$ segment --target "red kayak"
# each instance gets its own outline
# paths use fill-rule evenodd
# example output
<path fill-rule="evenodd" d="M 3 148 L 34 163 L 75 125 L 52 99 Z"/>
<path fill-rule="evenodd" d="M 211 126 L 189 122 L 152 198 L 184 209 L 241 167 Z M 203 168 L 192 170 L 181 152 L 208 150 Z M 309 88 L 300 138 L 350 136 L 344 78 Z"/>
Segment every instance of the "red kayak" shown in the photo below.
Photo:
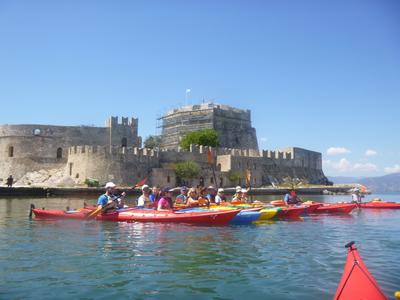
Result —
<path fill-rule="evenodd" d="M 365 299 L 376 300 L 387 299 L 379 287 L 377 283 L 367 268 L 354 245 L 354 242 L 347 244 L 348 252 L 346 263 L 342 277 L 334 297 L 335 300 L 342 300 L 347 299 L 351 300 L 360 299 Z"/>
<path fill-rule="evenodd" d="M 400 209 L 400 203 L 392 202 L 373 201 L 372 202 L 362 203 L 359 204 L 359 207 L 363 208 L 376 209 Z"/>
<path fill-rule="evenodd" d="M 237 214 L 240 210 L 193 212 L 155 211 L 157 210 L 135 209 L 129 209 L 131 210 L 120 211 L 97 215 L 94 219 L 103 221 L 144 222 L 159 222 L 182 223 L 202 224 L 211 225 L 224 225 L 229 223 Z M 86 209 L 78 211 L 72 211 L 68 212 L 61 210 L 54 210 L 32 209 L 32 211 L 38 219 L 86 219 L 89 213 L 94 210 Z"/>
<path fill-rule="evenodd" d="M 314 212 L 317 213 L 340 213 L 347 214 L 357 207 L 357 205 L 352 203 L 345 203 L 341 204 L 324 204 L 318 207 Z"/>
<path fill-rule="evenodd" d="M 301 214 L 305 211 L 305 206 L 290 206 L 288 207 L 280 207 L 280 208 L 276 216 L 279 218 L 299 218 Z"/>
<path fill-rule="evenodd" d="M 306 211 L 307 214 L 311 214 L 315 213 L 316 209 L 324 204 L 320 203 L 304 203 L 302 204 L 306 206 L 305 212 Z"/>

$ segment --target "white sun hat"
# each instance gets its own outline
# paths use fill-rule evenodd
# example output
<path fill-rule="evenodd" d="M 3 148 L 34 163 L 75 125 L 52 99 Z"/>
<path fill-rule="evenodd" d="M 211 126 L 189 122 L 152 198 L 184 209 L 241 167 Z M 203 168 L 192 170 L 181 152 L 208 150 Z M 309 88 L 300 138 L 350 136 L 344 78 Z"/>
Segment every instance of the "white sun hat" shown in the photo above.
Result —
<path fill-rule="evenodd" d="M 107 182 L 105 186 L 106 189 L 110 188 L 114 188 L 117 186 L 112 182 Z"/>

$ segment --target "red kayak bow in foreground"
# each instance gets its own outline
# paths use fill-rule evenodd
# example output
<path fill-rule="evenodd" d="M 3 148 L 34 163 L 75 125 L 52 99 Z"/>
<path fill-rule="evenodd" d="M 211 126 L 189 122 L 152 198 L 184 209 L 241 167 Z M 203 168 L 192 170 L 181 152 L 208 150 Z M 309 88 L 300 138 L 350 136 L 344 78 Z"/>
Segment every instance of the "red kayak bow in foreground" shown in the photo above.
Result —
<path fill-rule="evenodd" d="M 353 242 L 351 242 L 345 246 L 348 248 L 348 253 L 346 263 L 343 274 L 334 298 L 336 300 L 344 300 L 342 299 L 356 300 L 360 299 L 367 300 L 367 299 L 374 300 L 388 299 L 381 290 L 376 281 L 368 270 L 360 256 Z"/>

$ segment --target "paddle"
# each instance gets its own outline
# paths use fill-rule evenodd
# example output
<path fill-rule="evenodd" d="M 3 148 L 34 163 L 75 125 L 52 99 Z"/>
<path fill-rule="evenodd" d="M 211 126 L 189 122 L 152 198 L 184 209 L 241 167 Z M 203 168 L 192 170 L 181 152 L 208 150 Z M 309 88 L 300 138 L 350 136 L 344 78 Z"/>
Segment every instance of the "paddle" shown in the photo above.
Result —
<path fill-rule="evenodd" d="M 103 207 L 99 206 L 98 208 L 91 212 L 86 216 L 86 219 L 93 219 L 100 213 L 101 213 L 104 206 Z M 144 185 L 147 180 L 147 177 L 141 180 L 132 187 L 132 189 L 135 189 L 136 187 L 140 187 Z M 106 203 L 105 207 L 107 205 Z"/>
<path fill-rule="evenodd" d="M 98 207 L 98 208 L 91 212 L 86 216 L 86 219 L 93 219 L 102 211 L 102 207 Z"/>

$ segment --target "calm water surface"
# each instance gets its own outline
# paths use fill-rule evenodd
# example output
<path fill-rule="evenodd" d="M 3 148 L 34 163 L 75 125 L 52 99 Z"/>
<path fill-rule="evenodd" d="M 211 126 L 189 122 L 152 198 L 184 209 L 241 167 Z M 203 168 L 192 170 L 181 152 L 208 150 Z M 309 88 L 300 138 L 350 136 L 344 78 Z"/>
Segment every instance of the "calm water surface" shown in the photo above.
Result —
<path fill-rule="evenodd" d="M 318 216 L 306 217 L 301 221 L 277 221 L 259 225 L 212 227 L 170 224 L 97 222 L 93 221 L 40 221 L 27 219 L 29 204 L 33 202 L 39 207 L 63 209 L 67 206 L 74 208 L 83 206 L 83 199 L 52 198 L 48 199 L 0 199 L 0 299 L 107 299 L 111 297 L 130 299 L 245 299 L 332 299 L 342 273 L 346 255 L 345 244 L 352 240 L 356 241 L 361 254 L 372 273 L 388 296 L 392 297 L 394 291 L 400 290 L 400 269 L 398 263 L 400 256 L 400 210 L 364 211 L 355 210 L 350 216 Z M 322 200 L 326 202 L 349 201 L 351 196 L 311 196 L 305 198 Z M 400 195 L 377 195 L 385 200 L 400 202 Z"/>

